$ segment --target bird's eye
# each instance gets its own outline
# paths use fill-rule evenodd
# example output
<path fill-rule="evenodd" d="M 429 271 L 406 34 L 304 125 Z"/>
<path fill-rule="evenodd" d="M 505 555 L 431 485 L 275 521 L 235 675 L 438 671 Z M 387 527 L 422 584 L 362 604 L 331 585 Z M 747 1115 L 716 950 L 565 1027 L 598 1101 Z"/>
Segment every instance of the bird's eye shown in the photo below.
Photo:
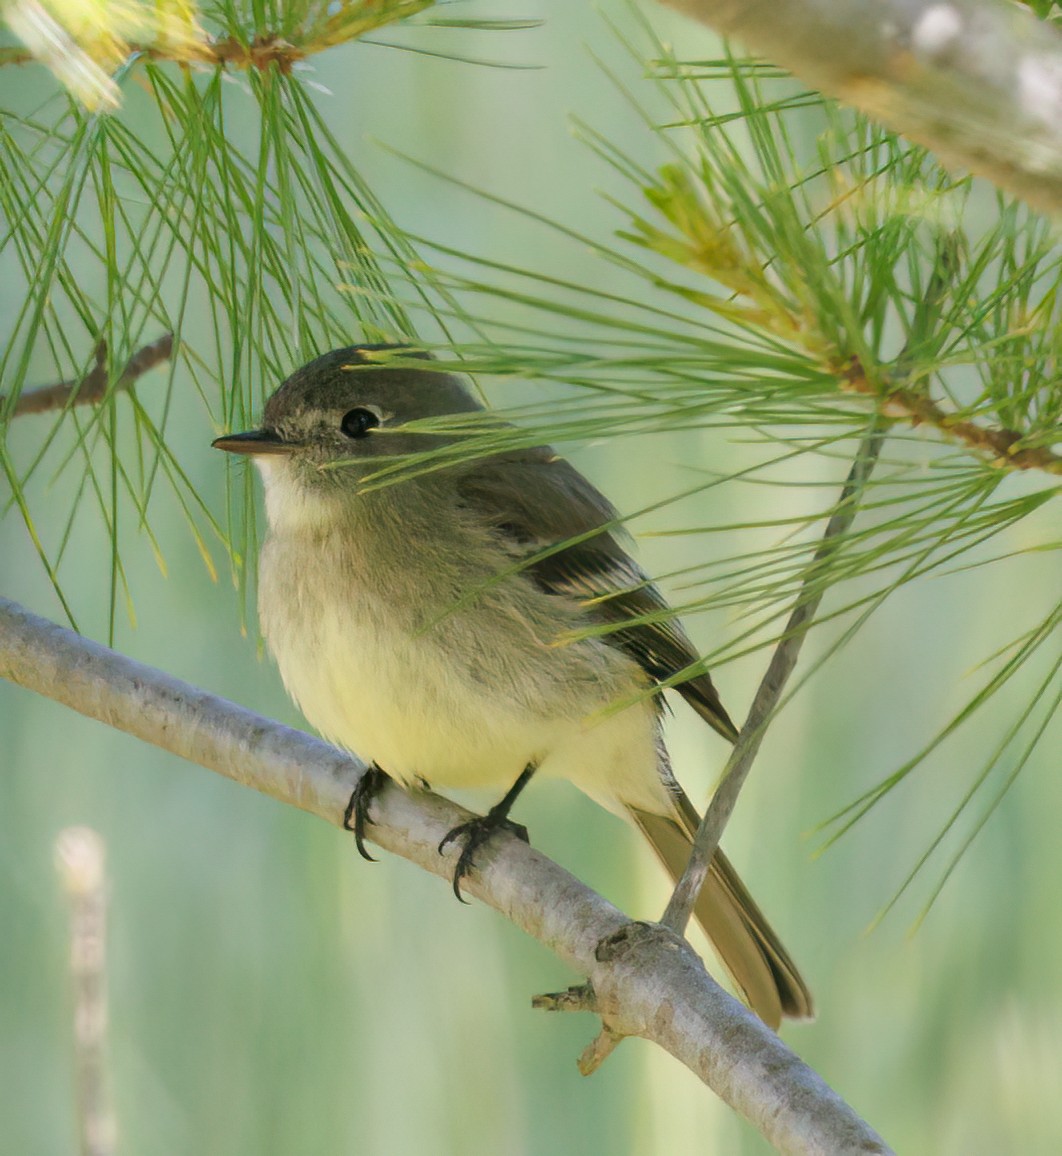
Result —
<path fill-rule="evenodd" d="M 367 408 L 359 407 L 349 411 L 343 416 L 340 427 L 343 433 L 350 438 L 357 439 L 367 436 L 370 430 L 380 425 L 380 419 L 377 414 Z"/>

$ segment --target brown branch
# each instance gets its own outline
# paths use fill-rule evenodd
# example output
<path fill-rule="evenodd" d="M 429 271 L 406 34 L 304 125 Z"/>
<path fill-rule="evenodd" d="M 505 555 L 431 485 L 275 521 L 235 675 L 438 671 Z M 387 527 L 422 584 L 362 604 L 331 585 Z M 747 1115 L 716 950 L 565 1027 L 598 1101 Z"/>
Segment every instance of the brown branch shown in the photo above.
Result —
<path fill-rule="evenodd" d="M 858 359 L 853 359 L 836 372 L 842 391 L 876 398 L 880 403 L 883 416 L 915 426 L 930 425 L 948 439 L 960 442 L 970 449 L 991 455 L 993 465 L 1002 468 L 1035 469 L 1062 476 L 1062 457 L 1046 447 L 1021 447 L 1022 435 L 1004 428 L 988 427 L 947 412 L 925 394 L 909 388 L 900 387 L 884 391 L 869 379 Z"/>
<path fill-rule="evenodd" d="M 193 63 L 244 70 L 254 69 L 265 72 L 274 63 L 284 75 L 290 73 L 294 65 L 321 49 L 297 45 L 276 34 L 264 34 L 245 41 L 233 36 L 218 40 L 208 39 L 190 44 L 186 42 L 176 45 L 131 42 L 124 45 L 124 55 L 127 60 L 137 57 L 158 62 L 170 61 L 185 64 Z M 0 49 L 0 66 L 44 63 L 30 49 L 5 47 Z"/>
<path fill-rule="evenodd" d="M 98 404 L 107 393 L 106 342 L 101 339 L 95 349 L 95 365 L 84 378 L 76 381 L 66 381 L 22 391 L 14 403 L 12 417 L 61 409 L 74 404 Z M 168 332 L 155 341 L 143 347 L 133 354 L 114 385 L 114 391 L 129 389 L 141 375 L 172 356 L 173 334 Z M 7 398 L 0 394 L 0 409 Z"/>
<path fill-rule="evenodd" d="M 311 46 L 299 46 L 276 34 L 264 34 L 245 41 L 233 36 L 218 40 L 209 39 L 191 43 L 185 42 L 175 45 L 130 42 L 125 44 L 123 49 L 126 60 L 137 56 L 159 62 L 172 61 L 185 64 L 193 63 L 244 70 L 254 69 L 264 71 L 274 64 L 285 74 L 289 74 L 295 64 L 305 59 L 317 49 Z M 23 48 L 5 47 L 0 49 L 0 66 L 43 63 L 32 51 Z"/>
<path fill-rule="evenodd" d="M 35 62 L 36 58 L 29 50 L 22 48 L 17 48 L 10 46 L 4 46 L 0 48 L 0 66 L 8 64 L 19 65 L 27 64 Z"/>

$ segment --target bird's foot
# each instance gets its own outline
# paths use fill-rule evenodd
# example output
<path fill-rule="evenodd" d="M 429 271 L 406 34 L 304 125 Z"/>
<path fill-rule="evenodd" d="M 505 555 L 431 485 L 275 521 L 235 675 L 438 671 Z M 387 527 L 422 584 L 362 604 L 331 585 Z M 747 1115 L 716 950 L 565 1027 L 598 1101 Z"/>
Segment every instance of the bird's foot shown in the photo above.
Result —
<path fill-rule="evenodd" d="M 529 842 L 527 828 L 508 819 L 505 809 L 500 804 L 483 815 L 461 824 L 449 831 L 438 845 L 438 850 L 441 855 L 451 843 L 462 840 L 463 846 L 452 877 L 452 885 L 455 896 L 462 902 L 467 902 L 461 894 L 460 883 L 475 865 L 476 853 L 500 830 L 507 830 L 525 842 Z"/>
<path fill-rule="evenodd" d="M 368 813 L 371 801 L 388 780 L 388 776 L 374 763 L 362 775 L 352 793 L 345 809 L 343 820 L 343 827 L 354 834 L 357 850 L 364 859 L 375 862 L 375 858 L 367 852 L 364 843 L 366 825 L 371 822 Z"/>

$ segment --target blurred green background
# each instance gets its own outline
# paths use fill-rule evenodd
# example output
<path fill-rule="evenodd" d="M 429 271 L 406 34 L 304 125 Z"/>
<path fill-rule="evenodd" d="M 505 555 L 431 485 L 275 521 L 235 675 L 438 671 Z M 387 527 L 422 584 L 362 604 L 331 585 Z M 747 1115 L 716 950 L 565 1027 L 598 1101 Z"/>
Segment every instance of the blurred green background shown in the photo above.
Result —
<path fill-rule="evenodd" d="M 764 1152 L 768 1147 L 675 1061 L 641 1041 L 627 1041 L 593 1079 L 579 1077 L 574 1060 L 596 1029 L 590 1017 L 550 1017 L 530 1010 L 530 996 L 577 981 L 549 954 L 481 906 L 458 907 L 444 884 L 393 858 L 366 865 L 336 830 L 6 684 L 0 697 L 0 1148 L 9 1153 L 67 1153 L 75 1146 L 66 914 L 53 865 L 53 840 L 67 824 L 90 824 L 107 840 L 110 887 L 110 1058 L 122 1153 L 288 1154 Z M 1058 586 L 1058 567 L 1048 558 L 960 573 L 904 588 L 804 690 L 774 726 L 727 836 L 727 848 L 809 979 L 819 1006 L 817 1022 L 786 1028 L 786 1039 L 902 1153 L 1057 1153 L 1062 1132 L 1062 919 L 1056 827 L 1062 793 L 1057 746 L 1048 736 L 915 935 L 908 934 L 936 876 L 931 870 L 871 935 L 863 932 L 937 831 L 1008 717 L 1004 700 L 824 856 L 814 859 L 807 831 L 912 755 L 974 690 L 974 664 L 1018 633 L 1037 594 Z M 640 77 L 591 6 L 541 0 L 509 13 L 546 18 L 542 30 L 476 40 L 485 58 L 544 65 L 525 72 L 480 67 L 361 44 L 315 58 L 320 108 L 391 214 L 413 232 L 603 287 L 613 275 L 580 246 L 434 180 L 377 146 L 378 140 L 604 240 L 620 222 L 597 196 L 616 177 L 571 135 L 567 115 L 574 110 L 648 165 L 660 147 L 591 57 L 590 45 L 633 87 Z M 165 546 L 169 577 L 161 576 L 146 541 L 127 535 L 125 563 L 139 614 L 136 630 L 119 618 L 118 649 L 287 722 L 301 724 L 253 635 L 240 635 L 241 599 L 226 580 L 212 582 L 170 496 L 159 492 L 151 523 Z M 635 916 L 656 917 L 666 898 L 665 880 L 635 834 L 564 785 L 537 784 L 519 808 L 536 844 Z M 719 433 L 697 433 L 580 447 L 575 460 L 626 511 L 689 486 L 691 468 L 731 468 L 747 450 Z M 801 491 L 730 487 L 641 520 L 635 530 L 780 516 L 803 509 Z M 213 508 L 223 510 L 227 462 L 208 448 L 216 430 L 192 389 L 176 397 L 168 431 L 177 456 Z M 86 634 L 105 638 L 110 558 L 106 536 L 88 516 L 74 528 L 71 596 Z M 62 617 L 19 518 L 0 521 L 0 590 L 43 614 Z M 670 732 L 676 772 L 700 801 L 727 753 L 714 735 L 679 711 Z M 640 553 L 650 572 L 669 572 L 721 547 L 712 537 L 645 538 Z M 742 716 L 765 660 L 755 655 L 727 667 L 717 680 L 732 713 Z M 716 52 L 708 33 L 654 8 L 647 13 L 690 57 Z M 3 71 L 4 100 L 44 100 L 54 83 L 42 70 Z M 10 436 L 32 451 L 50 419 L 22 417 Z M 737 625 L 721 617 L 688 623 L 701 645 Z M 236 84 L 231 103 L 254 139 L 254 101 Z M 810 461 L 815 481 L 840 476 L 840 467 Z M 14 278 L 0 294 L 10 309 L 18 288 Z M 68 476 L 49 491 L 62 506 Z"/>

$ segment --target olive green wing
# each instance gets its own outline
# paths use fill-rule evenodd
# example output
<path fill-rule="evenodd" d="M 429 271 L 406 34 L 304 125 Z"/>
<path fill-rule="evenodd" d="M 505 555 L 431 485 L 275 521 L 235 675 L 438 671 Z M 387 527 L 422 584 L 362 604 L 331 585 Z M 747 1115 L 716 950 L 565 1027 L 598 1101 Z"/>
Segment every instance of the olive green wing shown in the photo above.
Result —
<path fill-rule="evenodd" d="M 585 477 L 545 446 L 482 459 L 457 483 L 461 499 L 494 528 L 514 556 L 526 559 L 527 571 L 542 590 L 582 601 L 590 621 L 617 627 L 602 639 L 628 653 L 656 683 L 665 682 L 699 660 L 694 647 L 662 596 L 622 545 L 623 535 L 615 509 Z M 738 734 L 706 672 L 679 683 L 675 688 L 715 730 L 732 742 Z"/>

